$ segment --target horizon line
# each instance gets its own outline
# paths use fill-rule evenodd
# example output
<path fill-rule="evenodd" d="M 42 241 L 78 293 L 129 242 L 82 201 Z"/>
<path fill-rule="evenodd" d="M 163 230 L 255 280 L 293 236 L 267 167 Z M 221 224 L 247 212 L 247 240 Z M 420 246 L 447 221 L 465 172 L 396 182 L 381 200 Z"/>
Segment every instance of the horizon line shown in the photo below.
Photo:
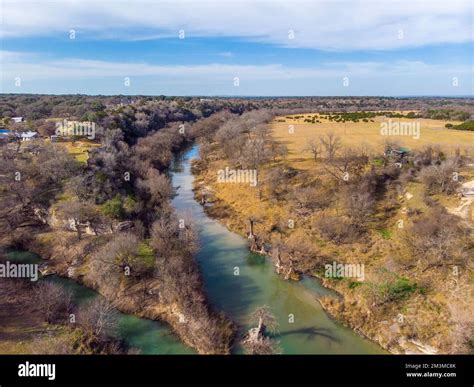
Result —
<path fill-rule="evenodd" d="M 23 95 L 54 96 L 80 96 L 103 97 L 113 97 L 117 96 L 128 97 L 156 97 L 201 98 L 465 98 L 474 99 L 474 95 L 440 95 L 436 94 L 430 95 L 367 95 L 288 95 L 198 95 L 200 94 L 184 95 L 158 94 L 98 94 L 76 93 L 6 93 L 0 92 L 0 96 L 19 96 Z"/>

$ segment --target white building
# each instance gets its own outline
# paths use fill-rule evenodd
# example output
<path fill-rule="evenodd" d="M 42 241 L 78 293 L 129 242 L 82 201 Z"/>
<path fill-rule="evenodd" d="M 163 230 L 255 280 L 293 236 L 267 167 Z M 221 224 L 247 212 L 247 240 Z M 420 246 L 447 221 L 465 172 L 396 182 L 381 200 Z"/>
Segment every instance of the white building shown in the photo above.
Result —
<path fill-rule="evenodd" d="M 38 138 L 38 132 L 28 131 L 26 132 L 19 133 L 20 138 L 21 136 L 21 141 L 30 141 L 33 139 Z"/>

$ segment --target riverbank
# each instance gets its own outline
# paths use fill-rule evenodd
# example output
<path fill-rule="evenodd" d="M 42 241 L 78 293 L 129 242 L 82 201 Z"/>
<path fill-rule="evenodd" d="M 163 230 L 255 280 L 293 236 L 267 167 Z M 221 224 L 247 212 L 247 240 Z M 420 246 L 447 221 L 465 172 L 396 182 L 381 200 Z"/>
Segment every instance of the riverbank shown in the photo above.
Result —
<path fill-rule="evenodd" d="M 275 273 L 273 265 L 260 255 L 250 252 L 247 239 L 229 230 L 219 222 L 208 216 L 201 205 L 197 202 L 193 191 L 194 177 L 191 171 L 191 162 L 199 157 L 197 147 L 185 153 L 183 163 L 173 177 L 175 184 L 179 186 L 178 196 L 173 199 L 173 205 L 178 211 L 192 217 L 197 227 L 201 248 L 197 256 L 202 273 L 206 292 L 209 300 L 216 309 L 221 310 L 239 326 L 238 337 L 233 353 L 243 353 L 243 348 L 239 345 L 242 338 L 255 323 L 249 319 L 256 308 L 266 306 L 275 317 L 279 324 L 278 331 L 274 336 L 284 354 L 367 354 L 386 353 L 381 348 L 333 320 L 324 311 L 314 295 L 336 297 L 330 290 L 324 288 L 314 279 L 307 277 L 298 282 L 294 281 L 286 281 Z"/>
<path fill-rule="evenodd" d="M 159 294 L 163 291 L 163 285 L 159 278 L 143 278 L 139 281 L 123 276 L 115 286 L 112 285 L 113 278 L 101 282 L 96 280 L 91 270 L 91 256 L 96 253 L 111 237 L 105 236 L 84 235 L 79 241 L 74 232 L 63 231 L 45 226 L 41 228 L 24 228 L 9 237 L 9 241 L 3 241 L 6 245 L 15 246 L 39 255 L 44 261 L 41 270 L 47 275 L 53 274 L 73 280 L 80 284 L 96 291 L 112 303 L 121 312 L 152 320 L 162 321 L 169 325 L 172 331 L 187 345 L 202 354 L 226 354 L 230 352 L 230 346 L 234 333 L 231 325 L 223 316 L 211 313 L 216 322 L 214 328 L 216 333 L 203 329 L 206 324 L 199 320 L 209 318 L 205 315 L 192 318 L 178 303 L 164 303 Z M 21 241 L 20 246 L 16 241 Z"/>
<path fill-rule="evenodd" d="M 198 160 L 193 164 L 195 197 L 207 214 L 249 241 L 249 247 L 254 251 L 270 257 L 275 269 L 286 279 L 297 279 L 302 275 L 318 277 L 324 286 L 342 295 L 341 299 L 323 297 L 318 300 L 330 316 L 364 337 L 368 338 L 391 353 L 449 353 L 455 345 L 452 328 L 449 301 L 454 299 L 452 293 L 441 291 L 446 278 L 439 272 L 429 280 L 438 287 L 426 290 L 424 283 L 428 282 L 427 273 L 404 269 L 386 288 L 391 292 L 393 299 L 388 298 L 384 301 L 373 299 L 374 289 L 385 289 L 378 285 L 380 268 L 389 265 L 395 269 L 397 264 L 393 262 L 393 254 L 407 254 L 400 247 L 397 240 L 388 240 L 384 234 L 372 233 L 370 239 L 366 238 L 351 243 L 337 244 L 328 243 L 316 236 L 311 218 L 311 212 L 295 212 L 284 199 L 278 200 L 278 191 L 285 188 L 275 186 L 275 177 L 271 178 L 268 172 L 269 164 L 259 169 L 259 188 L 246 184 L 219 184 L 217 180 L 218 172 L 233 163 L 222 158 L 217 147 L 207 146 L 206 161 Z M 355 261 L 365 263 L 367 281 L 361 282 L 349 279 L 324 278 L 324 264 L 333 261 L 350 263 Z M 269 190 L 275 190 L 277 199 L 269 199 Z M 296 172 L 282 167 L 280 174 Z M 305 254 L 304 250 L 312 252 Z"/>
<path fill-rule="evenodd" d="M 109 336 L 99 338 L 84 329 L 81 324 L 76 323 L 75 319 L 77 312 L 73 309 L 78 307 L 71 301 L 70 305 L 72 314 L 65 314 L 54 322 L 47 320 L 44 305 L 38 305 L 39 293 L 45 290 L 37 282 L 33 282 L 28 279 L 11 279 L 3 278 L 0 282 L 0 354 L 124 354 L 128 352 L 128 348 L 117 338 Z M 0 251 L 0 262 L 25 263 L 23 259 L 10 252 Z M 74 316 L 73 324 L 69 319 Z"/>
<path fill-rule="evenodd" d="M 175 131 L 172 127 L 167 127 L 140 139 L 132 148 L 117 135 L 113 143 L 95 149 L 86 166 L 76 165 L 64 151 L 46 142 L 37 142 L 41 150 L 36 153 L 24 153 L 20 155 L 30 159 L 25 165 L 39 165 L 38 157 L 50 156 L 49 152 L 62 152 L 63 157 L 76 168 L 64 174 L 57 185 L 54 195 L 36 203 L 33 197 L 22 201 L 26 208 L 17 222 L 11 222 L 6 226 L 10 231 L 0 237 L 1 245 L 27 250 L 36 253 L 45 260 L 41 270 L 43 274 L 54 274 L 74 281 L 98 292 L 120 311 L 147 319 L 163 321 L 188 346 L 203 354 L 229 354 L 235 332 L 232 324 L 225 316 L 211 309 L 207 303 L 198 266 L 194 260 L 193 230 L 187 225 L 183 231 L 170 202 L 174 192 L 168 171 L 174 156 L 189 144 L 188 138 Z M 104 176 L 102 158 L 116 157 L 122 155 L 123 169 L 133 171 L 133 179 L 117 177 L 113 170 L 107 169 L 109 176 Z M 29 179 L 28 184 L 40 186 L 40 182 Z M 160 147 L 161 152 L 148 150 L 152 146 Z M 102 198 L 97 198 L 95 189 L 103 192 Z"/>
<path fill-rule="evenodd" d="M 193 169 L 196 179 L 194 189 L 197 202 L 203 203 L 203 208 L 207 215 L 217 220 L 229 230 L 238 234 L 244 238 L 248 237 L 248 219 L 244 217 L 239 217 L 225 201 L 219 199 L 213 195 L 215 186 L 209 181 L 208 176 L 209 170 L 205 171 L 198 168 Z M 344 290 L 332 285 L 330 282 L 326 282 L 320 277 L 314 276 L 326 288 L 334 291 L 341 295 L 340 298 L 321 296 L 315 296 L 316 300 L 330 317 L 354 330 L 359 335 L 376 343 L 386 350 L 393 353 L 397 353 L 396 351 L 392 351 L 390 347 L 386 346 L 367 330 L 362 327 L 351 324 L 351 320 L 344 316 L 341 306 L 347 301 L 344 296 Z M 268 251 L 260 248 L 265 245 L 270 249 L 270 241 L 262 238 L 262 234 L 259 234 L 260 244 L 253 249 L 255 253 L 262 255 L 268 260 L 270 265 L 274 266 L 276 262 L 272 258 Z M 303 275 L 308 275 L 312 276 L 312 273 L 306 273 L 299 271 L 287 277 L 286 281 L 299 281 Z M 284 280 L 284 273 L 288 272 L 289 266 L 282 268 L 282 280 Z M 253 248 L 251 240 L 248 245 L 249 250 Z M 275 276 L 279 275 L 275 267 Z"/>

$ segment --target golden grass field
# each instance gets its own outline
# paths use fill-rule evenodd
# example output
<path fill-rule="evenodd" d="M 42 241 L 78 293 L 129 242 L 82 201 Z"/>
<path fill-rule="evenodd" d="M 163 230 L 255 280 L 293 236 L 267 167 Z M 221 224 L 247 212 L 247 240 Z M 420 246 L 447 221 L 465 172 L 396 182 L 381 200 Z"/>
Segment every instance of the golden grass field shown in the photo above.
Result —
<path fill-rule="evenodd" d="M 424 119 L 420 119 L 420 136 L 419 140 L 403 136 L 381 136 L 380 131 L 380 125 L 386 117 L 375 117 L 373 122 L 352 122 L 340 123 L 318 118 L 323 123 L 304 123 L 305 118 L 295 119 L 287 119 L 283 117 L 276 117 L 272 124 L 272 134 L 274 138 L 287 146 L 288 152 L 285 162 L 298 169 L 305 170 L 311 170 L 313 176 L 320 178 L 324 177 L 326 173 L 320 162 L 315 163 L 312 154 L 305 150 L 308 140 L 333 132 L 340 137 L 343 145 L 356 148 L 364 144 L 373 153 L 381 154 L 384 150 L 385 141 L 391 139 L 411 149 L 418 149 L 428 145 L 439 145 L 444 151 L 453 152 L 458 145 L 463 150 L 474 154 L 474 133 L 470 132 L 444 128 L 447 121 Z M 216 184 L 216 170 L 225 168 L 229 163 L 225 160 L 218 160 L 213 163 L 209 173 L 205 178 L 205 185 L 212 188 L 217 198 L 224 202 L 244 218 L 255 216 L 267 220 L 258 227 L 269 228 L 280 219 L 289 219 L 291 210 L 285 206 L 276 206 L 267 200 L 258 200 L 257 189 L 246 184 Z M 414 183 L 409 186 L 409 191 L 413 196 L 409 204 L 413 206 L 423 207 L 423 194 L 420 183 Z M 443 197 L 439 200 L 448 207 L 458 207 L 459 198 L 447 198 Z M 272 162 L 259 168 L 259 179 L 264 179 L 268 168 L 274 164 Z M 471 180 L 473 176 L 472 168 L 465 168 L 461 173 L 467 180 Z M 294 132 L 290 134 L 289 125 L 294 125 Z M 416 121 L 413 119 L 401 119 L 405 122 Z M 305 117 L 311 117 L 316 114 L 305 114 Z M 461 122 L 450 121 L 454 126 Z M 283 118 L 286 122 L 277 122 Z M 232 225 L 234 229 L 238 225 Z"/>
<path fill-rule="evenodd" d="M 272 124 L 274 138 L 286 145 L 289 150 L 285 162 L 298 169 L 312 172 L 307 178 L 323 179 L 328 177 L 321 162 L 315 163 L 312 154 L 305 150 L 308 139 L 315 138 L 332 131 L 340 137 L 343 145 L 356 148 L 363 144 L 375 153 L 380 154 L 384 151 L 385 136 L 380 135 L 380 124 L 385 117 L 375 117 L 374 122 L 342 123 L 331 122 L 318 118 L 323 123 L 304 123 L 304 118 L 290 120 L 283 117 L 276 117 Z M 247 184 L 220 184 L 216 182 L 216 171 L 229 165 L 227 160 L 216 160 L 212 164 L 200 183 L 212 190 L 217 200 L 223 201 L 235 214 L 226 218 L 226 226 L 245 235 L 247 225 L 242 224 L 238 219 L 247 219 L 252 216 L 263 220 L 255 228 L 269 232 L 274 225 L 294 217 L 289 205 L 276 204 L 266 198 L 259 200 L 258 189 Z M 463 153 L 468 151 L 474 155 L 474 133 L 466 131 L 450 130 L 444 127 L 447 121 L 420 119 L 420 138 L 417 140 L 400 136 L 391 137 L 401 145 L 413 149 L 417 149 L 429 145 L 438 145 L 447 152 L 452 152 L 459 145 Z M 424 194 L 421 182 L 412 182 L 407 186 L 407 190 L 412 196 L 410 200 L 398 198 L 404 202 L 402 207 L 406 206 L 425 209 Z M 459 197 L 447 197 L 443 195 L 437 195 L 436 199 L 449 210 L 453 211 L 461 205 Z M 268 169 L 275 164 L 271 162 L 260 167 L 258 172 L 259 180 L 265 180 Z M 466 182 L 474 178 L 473 168 L 465 167 L 460 172 Z M 397 235 L 397 225 L 395 221 L 388 221 L 385 227 L 392 235 Z M 394 218 L 408 220 L 401 212 Z M 294 133 L 289 132 L 288 125 L 294 125 Z M 294 229 L 299 229 L 301 225 L 297 224 Z M 285 122 L 277 121 L 285 118 Z M 455 125 L 460 122 L 450 122 Z"/>
<path fill-rule="evenodd" d="M 308 140 L 317 138 L 331 132 L 341 138 L 342 145 L 356 148 L 362 146 L 366 147 L 372 153 L 381 153 L 384 149 L 384 145 L 387 140 L 395 141 L 402 146 L 412 149 L 418 149 L 430 145 L 440 145 L 446 152 L 453 152 L 457 147 L 470 153 L 474 151 L 474 132 L 444 128 L 447 121 L 426 119 L 391 118 L 392 122 L 419 122 L 420 132 L 419 140 L 409 136 L 387 136 L 381 135 L 381 124 L 391 119 L 383 116 L 374 117 L 374 122 L 350 122 L 342 123 L 334 122 L 318 117 L 321 123 L 312 123 L 304 122 L 304 119 L 318 114 L 305 114 L 304 118 L 294 119 L 288 119 L 284 117 L 276 117 L 272 124 L 273 135 L 275 139 L 286 145 L 288 149 L 288 160 L 294 167 L 306 169 L 313 165 L 311 153 L 306 150 Z M 462 122 L 449 121 L 452 125 L 456 125 Z"/>

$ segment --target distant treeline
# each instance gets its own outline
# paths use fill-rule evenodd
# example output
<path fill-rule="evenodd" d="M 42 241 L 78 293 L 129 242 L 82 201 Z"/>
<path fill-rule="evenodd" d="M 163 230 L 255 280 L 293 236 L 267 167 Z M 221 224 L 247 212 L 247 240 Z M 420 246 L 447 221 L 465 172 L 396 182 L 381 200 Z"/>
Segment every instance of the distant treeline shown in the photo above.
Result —
<path fill-rule="evenodd" d="M 286 119 L 297 119 L 304 118 L 304 122 L 316 123 L 319 122 L 318 118 L 336 122 L 373 122 L 373 119 L 378 116 L 383 116 L 391 118 L 408 118 L 410 119 L 423 118 L 445 120 L 451 120 L 466 121 L 473 115 L 467 111 L 452 109 L 430 109 L 425 111 L 415 112 L 411 111 L 407 112 L 379 111 L 375 112 L 364 111 L 352 112 L 333 112 L 326 114 L 308 116 L 304 115 L 287 116 Z"/>
<path fill-rule="evenodd" d="M 176 109 L 181 109 L 184 116 L 193 116 L 197 119 L 210 116 L 215 111 L 225 110 L 240 114 L 246 111 L 258 109 L 291 109 L 295 113 L 301 113 L 311 111 L 316 111 L 324 113 L 339 112 L 354 114 L 359 111 L 418 110 L 426 118 L 461 120 L 466 121 L 474 111 L 471 98 L 400 98 L 378 97 L 287 97 L 273 98 L 269 97 L 255 98 L 231 98 L 213 97 L 209 98 L 191 97 L 156 96 L 107 96 L 63 95 L 57 96 L 49 95 L 2 94 L 0 98 L 0 118 L 6 118 L 20 116 L 32 121 L 40 119 L 55 118 L 60 117 L 85 121 L 97 121 L 107 115 L 107 111 L 114 110 L 130 106 L 137 108 L 151 103 L 172 106 Z"/>
<path fill-rule="evenodd" d="M 458 130 L 474 131 L 474 121 L 466 121 L 468 122 L 463 122 L 463 123 L 458 125 L 454 125 L 449 123 L 445 125 L 448 129 L 450 128 Z"/>

